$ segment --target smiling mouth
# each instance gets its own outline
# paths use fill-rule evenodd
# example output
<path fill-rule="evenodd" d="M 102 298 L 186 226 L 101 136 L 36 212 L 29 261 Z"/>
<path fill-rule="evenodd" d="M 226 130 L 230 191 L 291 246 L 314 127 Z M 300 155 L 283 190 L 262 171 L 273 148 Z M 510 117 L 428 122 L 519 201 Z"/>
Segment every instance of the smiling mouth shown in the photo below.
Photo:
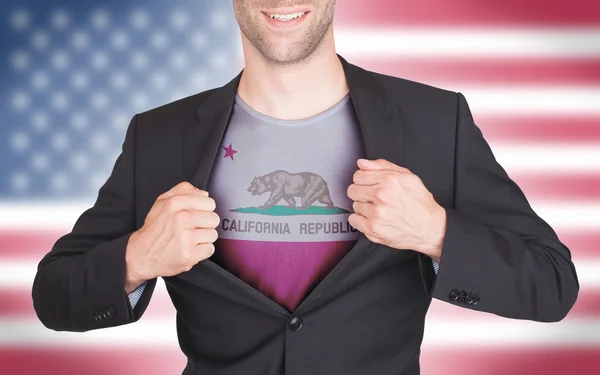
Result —
<path fill-rule="evenodd" d="M 288 14 L 277 14 L 263 13 L 272 19 L 275 20 L 286 22 L 288 22 L 295 19 L 300 18 L 309 12 L 303 11 L 301 12 L 294 13 Z"/>

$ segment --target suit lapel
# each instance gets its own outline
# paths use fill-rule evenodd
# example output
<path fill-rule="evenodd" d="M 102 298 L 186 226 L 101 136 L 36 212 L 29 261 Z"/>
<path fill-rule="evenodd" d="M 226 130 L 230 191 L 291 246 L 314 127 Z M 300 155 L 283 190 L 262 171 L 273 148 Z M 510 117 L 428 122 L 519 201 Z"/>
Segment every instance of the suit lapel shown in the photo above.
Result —
<path fill-rule="evenodd" d="M 387 99 L 387 93 L 372 73 L 347 62 L 342 56 L 338 55 L 343 67 L 349 88 L 351 98 L 360 126 L 365 146 L 366 156 L 370 159 L 383 158 L 403 166 L 402 128 L 401 114 L 397 105 Z M 197 109 L 198 121 L 187 124 L 183 131 L 183 163 L 184 178 L 200 189 L 205 189 L 229 121 L 242 71 L 227 84 L 214 90 Z M 301 303 L 296 312 L 306 310 L 314 301 L 322 296 L 339 280 L 357 266 L 376 248 L 362 233 L 356 244 L 347 254 Z M 222 268 L 209 259 L 200 263 L 215 270 L 225 277 L 237 279 L 236 283 L 279 313 L 288 313 L 284 308 Z"/>
<path fill-rule="evenodd" d="M 392 102 L 388 100 L 384 89 L 371 73 L 355 65 L 348 63 L 343 57 L 338 55 L 343 67 L 350 92 L 351 100 L 357 116 L 365 147 L 366 157 L 370 159 L 382 158 L 393 162 L 402 166 L 404 161 L 401 132 L 402 127 L 399 108 Z M 296 311 L 299 313 L 306 310 L 319 298 L 325 294 L 340 280 L 363 262 L 377 247 L 361 233 L 356 244 L 346 255 L 299 305 Z"/>
<path fill-rule="evenodd" d="M 367 158 L 372 159 L 382 158 L 400 165 L 404 164 L 402 122 L 400 108 L 393 102 L 388 99 L 389 95 L 377 80 L 374 74 L 348 62 L 342 57 L 338 55 L 343 65 L 350 92 L 351 97 L 359 122 L 365 144 Z"/>
<path fill-rule="evenodd" d="M 185 125 L 183 132 L 183 160 L 184 178 L 200 189 L 205 189 L 217 154 L 228 123 L 242 71 L 237 76 L 225 85 L 214 90 L 197 109 L 197 122 L 191 122 Z"/>

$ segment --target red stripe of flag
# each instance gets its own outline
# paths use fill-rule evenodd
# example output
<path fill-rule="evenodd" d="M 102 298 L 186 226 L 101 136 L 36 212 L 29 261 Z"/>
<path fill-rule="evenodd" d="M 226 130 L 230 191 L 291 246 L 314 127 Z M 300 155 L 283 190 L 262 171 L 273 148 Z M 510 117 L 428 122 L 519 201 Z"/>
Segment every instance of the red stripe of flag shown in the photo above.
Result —
<path fill-rule="evenodd" d="M 106 349 L 96 346 L 92 348 L 83 347 L 79 349 L 60 349 L 8 348 L 0 349 L 0 374 L 53 374 L 118 375 L 147 374 L 181 374 L 186 364 L 185 356 L 181 352 L 177 346 L 172 349 L 156 348 L 146 346 L 142 348 L 120 348 Z"/>
<path fill-rule="evenodd" d="M 600 85 L 600 59 L 528 59 L 522 58 L 512 59 L 508 58 L 500 59 L 474 59 L 406 58 L 369 59 L 369 57 L 352 59 L 354 63 L 359 65 L 366 69 L 390 75 L 439 86 L 479 82 L 487 84 L 545 85 L 549 84 L 586 85 Z"/>
<path fill-rule="evenodd" d="M 0 259 L 5 258 L 17 259 L 22 258 L 26 258 L 38 262 L 42 258 L 36 259 L 50 251 L 54 243 L 63 235 L 70 230 L 65 229 L 64 233 L 54 230 L 49 231 L 37 229 L 33 230 L 27 229 L 15 230 L 17 229 L 0 229 Z"/>
<path fill-rule="evenodd" d="M 506 349 L 497 347 L 486 349 L 482 348 L 474 349 L 446 349 L 428 348 L 424 345 L 421 355 L 421 375 L 536 375 L 598 375 L 600 367 L 600 357 L 597 349 L 588 349 L 574 348 L 570 349 L 546 348 L 522 348 Z M 470 326 L 466 325 L 457 328 L 457 336 L 461 330 L 468 330 Z"/>
<path fill-rule="evenodd" d="M 593 142 L 600 143 L 600 118 L 577 118 L 562 116 L 525 118 L 506 116 L 486 116 L 473 113 L 477 125 L 482 131 L 487 141 L 491 144 L 505 144 L 529 142 L 533 144 L 540 143 L 563 143 L 567 145 L 577 147 L 572 143 L 582 143 L 589 144 Z M 600 190 L 596 191 L 600 194 Z"/>
<path fill-rule="evenodd" d="M 336 27 L 339 25 L 355 27 L 383 27 L 424 26 L 437 27 L 444 26 L 461 27 L 480 26 L 484 27 L 513 26 L 569 26 L 598 25 L 600 21 L 600 3 L 596 0 L 512 0 L 492 1 L 470 0 L 422 0 L 418 1 L 386 0 L 369 1 L 361 0 L 346 0 L 337 2 L 336 15 Z"/>
<path fill-rule="evenodd" d="M 597 375 L 600 367 L 600 357 L 597 349 L 521 348 L 508 349 L 500 348 L 489 348 L 449 349 L 429 348 L 425 345 L 422 349 L 420 361 L 422 375 L 530 375 L 534 374 L 555 375 Z M 135 348 L 116 348 L 108 349 L 96 347 L 76 349 L 0 349 L 0 360 L 5 374 L 77 374 L 96 375 L 167 374 L 179 374 L 185 366 L 186 359 L 176 346 L 172 349 L 147 347 Z M 457 327 L 457 335 L 463 329 L 469 330 L 468 325 Z"/>
<path fill-rule="evenodd" d="M 593 201 L 600 202 L 600 174 L 583 174 L 543 175 L 511 173 L 509 170 L 509 175 L 519 186 L 523 191 L 529 201 L 537 200 L 550 201 L 561 201 L 578 202 Z M 588 243 L 584 246 L 590 250 L 593 243 Z M 595 241 L 600 240 L 600 235 L 598 235 Z"/>

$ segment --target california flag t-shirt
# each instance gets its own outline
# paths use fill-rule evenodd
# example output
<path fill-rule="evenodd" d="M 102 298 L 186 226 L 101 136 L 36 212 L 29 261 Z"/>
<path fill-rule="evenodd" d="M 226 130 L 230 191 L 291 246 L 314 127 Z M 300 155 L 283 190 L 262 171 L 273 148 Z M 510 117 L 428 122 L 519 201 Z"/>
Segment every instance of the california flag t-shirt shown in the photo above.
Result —
<path fill-rule="evenodd" d="M 364 155 L 364 148 L 357 119 L 348 93 L 340 102 L 323 112 L 303 120 L 280 120 L 262 114 L 252 109 L 238 95 L 207 188 L 217 205 L 216 211 L 221 218 L 215 256 L 224 268 L 292 312 L 319 282 L 326 276 L 354 245 L 360 233 L 349 225 L 348 217 L 352 209 L 352 202 L 347 196 L 347 189 L 357 168 L 356 160 Z"/>

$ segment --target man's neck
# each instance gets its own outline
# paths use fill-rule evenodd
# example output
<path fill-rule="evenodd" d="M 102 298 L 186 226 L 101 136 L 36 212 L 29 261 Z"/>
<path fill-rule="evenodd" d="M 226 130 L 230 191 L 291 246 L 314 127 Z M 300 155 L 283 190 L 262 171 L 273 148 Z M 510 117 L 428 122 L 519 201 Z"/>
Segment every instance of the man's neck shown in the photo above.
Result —
<path fill-rule="evenodd" d="M 306 118 L 324 111 L 337 103 L 349 92 L 342 65 L 332 45 L 323 48 L 307 61 L 293 66 L 278 66 L 268 63 L 260 56 L 251 56 L 258 51 L 245 51 L 245 67 L 238 88 L 238 93 L 247 104 L 260 113 L 276 118 L 289 120 Z"/>

